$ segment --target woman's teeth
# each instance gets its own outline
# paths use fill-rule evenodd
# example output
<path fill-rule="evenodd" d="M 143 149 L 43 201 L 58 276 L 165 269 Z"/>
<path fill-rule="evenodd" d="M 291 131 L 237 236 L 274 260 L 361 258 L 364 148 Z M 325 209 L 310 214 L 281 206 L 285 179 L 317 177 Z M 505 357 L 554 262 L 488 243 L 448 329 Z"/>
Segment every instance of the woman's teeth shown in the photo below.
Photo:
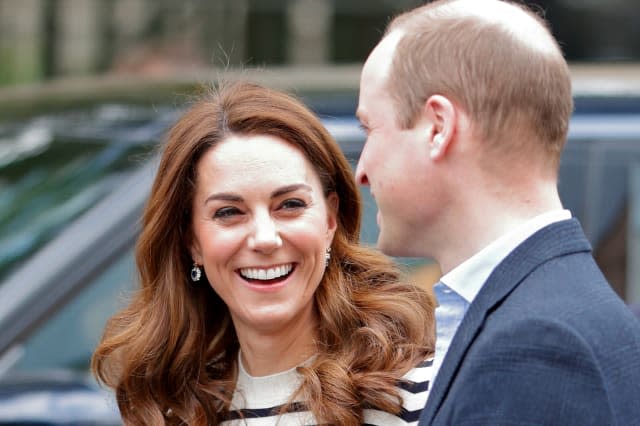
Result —
<path fill-rule="evenodd" d="M 243 268 L 239 270 L 240 274 L 243 278 L 257 280 L 270 280 L 278 278 L 286 275 L 292 270 L 293 266 L 292 264 L 286 264 L 266 269 L 252 268 Z"/>

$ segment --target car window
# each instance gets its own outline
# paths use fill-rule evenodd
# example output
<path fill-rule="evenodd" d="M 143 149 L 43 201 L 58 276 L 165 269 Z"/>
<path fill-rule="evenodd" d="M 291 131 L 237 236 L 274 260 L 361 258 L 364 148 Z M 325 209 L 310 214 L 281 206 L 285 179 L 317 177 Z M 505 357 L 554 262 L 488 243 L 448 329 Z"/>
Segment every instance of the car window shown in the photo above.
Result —
<path fill-rule="evenodd" d="M 13 372 L 35 372 L 39 370 L 71 370 L 86 373 L 89 369 L 90 357 L 101 336 L 107 319 L 120 308 L 124 307 L 134 288 L 135 276 L 133 250 L 129 250 L 118 258 L 88 286 L 75 296 L 60 310 L 32 334 L 25 343 L 17 347 L 15 364 L 11 367 Z"/>
<path fill-rule="evenodd" d="M 65 112 L 37 117 L 17 123 L 0 123 L 0 284 L 9 272 L 41 247 L 68 224 L 112 190 L 134 169 L 147 159 L 159 135 L 168 126 L 167 112 L 119 105 L 101 105 L 88 110 Z"/>

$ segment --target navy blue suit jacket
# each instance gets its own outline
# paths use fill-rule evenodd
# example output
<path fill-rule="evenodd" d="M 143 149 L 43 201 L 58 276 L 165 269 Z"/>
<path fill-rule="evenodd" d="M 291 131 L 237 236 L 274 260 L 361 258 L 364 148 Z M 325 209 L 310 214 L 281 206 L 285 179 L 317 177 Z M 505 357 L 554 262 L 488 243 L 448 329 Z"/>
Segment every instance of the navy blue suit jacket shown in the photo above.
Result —
<path fill-rule="evenodd" d="M 547 226 L 522 243 L 494 270 L 470 306 L 449 348 L 420 419 L 419 425 L 640 425 L 640 323 L 612 290 L 592 258 L 590 246 L 577 220 L 572 219 Z"/>

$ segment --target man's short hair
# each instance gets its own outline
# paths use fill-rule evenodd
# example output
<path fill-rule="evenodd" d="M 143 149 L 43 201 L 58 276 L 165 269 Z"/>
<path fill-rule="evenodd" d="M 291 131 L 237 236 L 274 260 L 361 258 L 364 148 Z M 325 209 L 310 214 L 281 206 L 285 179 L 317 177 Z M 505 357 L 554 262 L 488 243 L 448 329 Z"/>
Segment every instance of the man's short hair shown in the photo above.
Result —
<path fill-rule="evenodd" d="M 444 95 L 453 101 L 471 117 L 474 131 L 493 149 L 501 150 L 509 155 L 540 156 L 557 171 L 559 158 L 567 136 L 569 120 L 573 109 L 569 69 L 560 49 L 544 20 L 525 7 L 514 3 L 478 0 L 449 1 L 445 0 L 427 4 L 396 17 L 387 28 L 387 34 L 396 30 L 404 32 L 395 52 L 388 82 L 388 88 L 396 102 L 399 124 L 405 128 L 412 128 L 427 99 L 434 94 Z M 482 5 L 496 5 L 526 24 L 525 29 L 503 17 L 483 16 Z M 526 143 L 530 139 L 536 143 Z"/>

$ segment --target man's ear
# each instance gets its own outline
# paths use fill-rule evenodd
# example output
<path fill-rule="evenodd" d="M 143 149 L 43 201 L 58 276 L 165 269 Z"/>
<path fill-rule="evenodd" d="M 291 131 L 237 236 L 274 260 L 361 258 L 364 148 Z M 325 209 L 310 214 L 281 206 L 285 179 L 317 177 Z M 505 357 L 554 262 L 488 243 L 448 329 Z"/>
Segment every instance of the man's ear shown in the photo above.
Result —
<path fill-rule="evenodd" d="M 446 154 L 448 148 L 449 148 L 455 132 L 456 126 L 457 114 L 455 106 L 447 97 L 440 95 L 432 95 L 425 103 L 424 112 L 426 117 L 432 124 L 427 135 L 429 147 L 430 159 L 437 160 L 443 158 Z"/>

